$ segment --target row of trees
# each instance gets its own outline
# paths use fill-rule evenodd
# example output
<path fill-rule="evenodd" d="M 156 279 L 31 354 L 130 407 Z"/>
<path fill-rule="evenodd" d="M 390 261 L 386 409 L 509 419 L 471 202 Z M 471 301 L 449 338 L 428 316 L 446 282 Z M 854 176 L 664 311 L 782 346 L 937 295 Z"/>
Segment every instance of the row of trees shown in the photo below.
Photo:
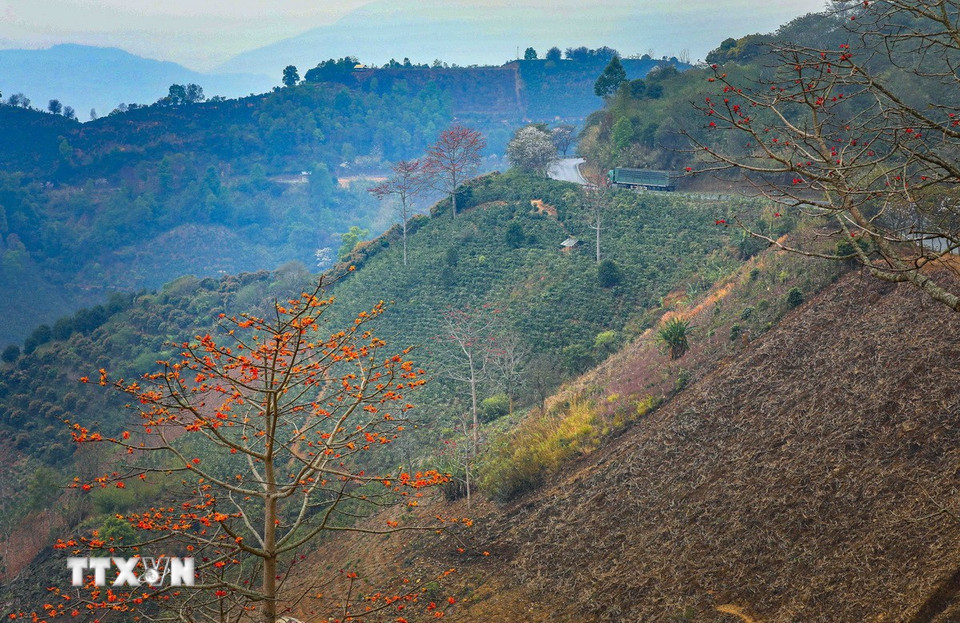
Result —
<path fill-rule="evenodd" d="M 366 68 L 355 56 L 348 56 L 340 59 L 329 59 L 321 62 L 315 67 L 307 71 L 303 77 L 303 82 L 312 83 L 329 82 L 349 84 L 354 71 L 359 67 Z M 379 68 L 384 69 L 438 69 L 459 68 L 460 66 L 455 63 L 451 65 L 439 59 L 435 59 L 432 64 L 422 63 L 413 63 L 407 56 L 401 61 L 392 58 Z M 281 81 L 285 87 L 291 87 L 300 83 L 301 79 L 298 68 L 294 65 L 288 65 L 283 69 Z"/>
<path fill-rule="evenodd" d="M 196 84 L 191 83 L 186 85 L 174 84 L 169 87 L 168 94 L 156 102 L 156 106 L 176 106 L 201 102 L 206 100 L 202 87 Z M 55 98 L 49 100 L 46 110 L 50 113 L 56 115 L 62 115 L 69 119 L 78 119 L 74 107 L 64 105 L 60 100 Z M 5 103 L 8 106 L 31 109 L 31 100 L 22 93 L 15 93 L 8 97 Z M 143 107 L 135 104 L 120 104 L 113 112 L 121 113 L 133 109 Z M 90 110 L 90 119 L 94 120 L 98 117 L 94 108 Z M 217 100 L 225 99 L 217 96 Z"/>
<path fill-rule="evenodd" d="M 547 51 L 543 60 L 556 62 L 561 60 L 564 57 L 568 60 L 576 62 L 605 62 L 615 57 L 619 56 L 619 52 L 612 48 L 605 46 L 595 49 L 591 49 L 585 46 L 581 46 L 576 48 L 568 47 L 563 53 L 558 47 L 554 46 Z M 528 61 L 532 61 L 539 60 L 536 50 L 532 47 L 527 47 L 523 56 L 523 60 Z"/>
<path fill-rule="evenodd" d="M 451 203 L 451 216 L 454 220 L 457 215 L 457 204 L 456 189 L 474 175 L 480 163 L 482 152 L 487 143 L 480 132 L 457 124 L 442 132 L 424 159 L 399 161 L 393 165 L 393 176 L 369 191 L 379 199 L 394 197 L 397 202 L 397 212 L 401 222 L 403 245 L 403 263 L 407 266 L 407 223 L 412 213 L 412 201 L 427 188 L 433 188 L 449 194 Z"/>
<path fill-rule="evenodd" d="M 413 213 L 413 201 L 429 188 L 439 190 L 449 195 L 451 203 L 451 217 L 455 219 L 457 214 L 456 189 L 476 172 L 486 143 L 480 132 L 459 125 L 454 126 L 442 132 L 423 160 L 402 160 L 392 166 L 392 177 L 368 190 L 380 200 L 393 196 L 396 201 L 396 212 L 401 224 L 404 266 L 408 265 L 407 250 L 407 234 L 408 222 Z M 565 154 L 574 139 L 574 127 L 569 125 L 561 125 L 549 131 L 545 124 L 532 124 L 518 130 L 507 146 L 507 155 L 512 167 L 544 177 L 559 158 L 558 148 Z"/>
<path fill-rule="evenodd" d="M 46 110 L 52 114 L 61 115 L 69 119 L 76 119 L 76 111 L 70 106 L 64 106 L 59 99 L 50 99 Z M 18 92 L 9 96 L 4 104 L 11 107 L 31 109 L 31 100 L 22 93 Z M 2 94 L 0 94 L 0 105 L 3 105 Z"/>
<path fill-rule="evenodd" d="M 315 67 L 307 71 L 303 78 L 303 82 L 346 82 L 360 63 L 358 57 L 349 56 L 339 59 L 329 59 L 321 62 Z M 565 53 L 555 46 L 546 51 L 543 61 L 558 62 L 565 58 L 571 61 L 582 63 L 602 63 L 621 56 L 617 50 L 604 46 L 594 49 L 584 46 L 566 48 Z M 432 64 L 411 62 L 410 58 L 404 57 L 402 61 L 391 59 L 380 67 L 384 69 L 423 69 L 458 68 L 457 64 L 450 65 L 440 59 L 435 59 Z M 291 87 L 301 82 L 300 70 L 294 65 L 289 65 L 283 68 L 281 82 L 286 87 Z M 539 60 L 537 51 L 531 46 L 524 51 L 523 60 L 528 61 Z M 650 58 L 648 54 L 643 58 Z"/>

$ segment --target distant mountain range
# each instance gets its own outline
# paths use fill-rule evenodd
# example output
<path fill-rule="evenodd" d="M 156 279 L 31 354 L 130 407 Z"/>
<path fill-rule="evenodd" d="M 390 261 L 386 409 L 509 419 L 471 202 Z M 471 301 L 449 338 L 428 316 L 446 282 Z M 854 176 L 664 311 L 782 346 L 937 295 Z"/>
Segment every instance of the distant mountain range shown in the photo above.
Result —
<path fill-rule="evenodd" d="M 45 109 L 50 99 L 59 99 L 64 106 L 72 106 L 81 121 L 89 120 L 90 109 L 96 109 L 98 115 L 106 115 L 120 103 L 152 103 L 166 95 L 171 84 L 195 83 L 203 87 L 206 96 L 236 97 L 268 90 L 280 80 L 250 73 L 232 73 L 202 74 L 172 62 L 164 62 L 140 57 L 116 48 L 104 48 L 72 44 L 64 44 L 41 50 L 8 49 L 0 51 L 0 92 L 5 100 L 13 93 L 24 93 L 35 107 Z"/>
<path fill-rule="evenodd" d="M 432 63 L 436 58 L 450 63 L 499 65 L 522 56 L 526 47 L 534 47 L 542 57 L 550 47 L 612 46 L 626 56 L 651 52 L 651 57 L 679 56 L 686 47 L 692 61 L 703 57 L 723 38 L 768 31 L 803 12 L 822 9 L 820 0 L 799 0 L 770 2 L 760 7 L 750 5 L 742 0 L 690 0 L 682 4 L 669 0 L 612 0 L 602 3 L 572 0 L 560 0 L 548 11 L 527 5 L 496 2 L 495 9 L 467 5 L 459 0 L 381 0 L 355 10 L 332 24 L 311 29 L 299 35 L 238 55 L 217 67 L 219 72 L 253 72 L 276 76 L 288 63 L 298 66 L 301 75 L 322 60 L 353 55 L 365 63 L 382 64 L 393 58 L 399 61 L 408 56 L 415 63 Z"/>
<path fill-rule="evenodd" d="M 380 65 L 392 58 L 401 61 L 407 56 L 415 63 L 431 63 L 437 59 L 466 66 L 475 64 L 499 66 L 522 55 L 526 47 L 534 47 L 542 57 L 550 47 L 612 46 L 625 55 L 677 56 L 697 60 L 724 38 L 769 29 L 805 10 L 814 10 L 819 0 L 768 3 L 761 10 L 753 7 L 745 20 L 745 0 L 722 0 L 725 11 L 711 10 L 706 0 L 693 0 L 679 5 L 671 0 L 649 0 L 638 6 L 637 0 L 612 0 L 600 6 L 588 1 L 559 0 L 551 11 L 505 3 L 494 10 L 477 8 L 458 0 L 380 0 L 353 11 L 335 23 L 308 30 L 300 35 L 240 54 L 217 67 L 214 73 L 200 73 L 175 63 L 149 59 L 117 49 L 65 43 L 46 49 L 0 49 L 0 90 L 5 98 L 14 93 L 23 93 L 41 110 L 54 98 L 74 108 L 80 121 L 86 121 L 92 108 L 102 117 L 121 103 L 151 103 L 166 95 L 170 84 L 199 83 L 207 96 L 221 95 L 229 98 L 264 92 L 279 83 L 283 68 L 291 63 L 299 67 L 301 76 L 321 61 L 351 55 L 366 63 Z M 8 40 L 0 39 L 0 48 L 14 45 Z"/>

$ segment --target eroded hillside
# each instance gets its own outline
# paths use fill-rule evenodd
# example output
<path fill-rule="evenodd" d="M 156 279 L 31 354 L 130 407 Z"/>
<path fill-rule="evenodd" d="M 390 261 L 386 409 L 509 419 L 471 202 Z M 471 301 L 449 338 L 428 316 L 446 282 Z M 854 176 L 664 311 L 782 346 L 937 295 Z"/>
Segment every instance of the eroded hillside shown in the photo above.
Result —
<path fill-rule="evenodd" d="M 887 286 L 853 273 L 799 310 L 741 354 L 690 388 L 607 448 L 587 458 L 547 489 L 526 497 L 482 520 L 491 551 L 500 561 L 505 592 L 519 591 L 554 610 L 555 620 L 734 621 L 739 617 L 718 612 L 716 607 L 732 603 L 759 621 L 949 621 L 960 615 L 955 575 L 960 567 L 960 522 L 957 515 L 960 387 L 960 318 L 903 287 Z"/>
<path fill-rule="evenodd" d="M 852 272 L 611 443 L 582 458 L 542 488 L 499 508 L 491 504 L 472 510 L 477 519 L 476 546 L 492 555 L 450 554 L 456 547 L 430 548 L 436 566 L 457 566 L 461 595 L 458 621 L 520 620 L 535 621 L 637 621 L 768 622 L 955 621 L 960 614 L 958 591 L 960 515 L 957 511 L 960 386 L 960 319 L 904 286 L 890 286 Z M 398 560 L 419 560 L 408 548 Z"/>

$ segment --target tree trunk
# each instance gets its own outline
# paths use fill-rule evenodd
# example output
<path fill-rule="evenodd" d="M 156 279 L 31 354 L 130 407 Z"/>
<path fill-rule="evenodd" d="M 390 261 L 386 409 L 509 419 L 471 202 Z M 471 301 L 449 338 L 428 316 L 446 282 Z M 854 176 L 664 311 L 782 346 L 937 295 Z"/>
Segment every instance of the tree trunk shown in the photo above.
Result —
<path fill-rule="evenodd" d="M 457 176 L 453 175 L 451 178 L 452 187 L 451 191 L 452 213 L 452 219 L 455 219 L 457 214 L 457 201 L 456 197 L 457 185 Z"/>
<path fill-rule="evenodd" d="M 272 449 L 272 442 L 268 441 L 264 463 L 264 475 L 266 483 L 266 494 L 264 508 L 264 522 L 263 549 L 265 553 L 263 570 L 262 593 L 264 599 L 261 614 L 261 623 L 275 623 L 277 614 L 277 561 L 276 540 L 277 515 L 276 478 L 274 460 Z M 270 408 L 268 406 L 268 420 Z"/>
<path fill-rule="evenodd" d="M 469 455 L 466 459 L 464 466 L 465 468 L 465 481 L 466 499 L 468 510 L 471 506 L 471 492 L 470 469 L 470 460 Z"/>
<path fill-rule="evenodd" d="M 478 453 L 479 437 L 478 415 L 477 394 L 477 382 L 476 373 L 473 369 L 473 364 L 471 360 L 471 378 L 470 382 L 471 390 L 473 425 L 473 444 L 472 453 L 475 459 Z"/>
<path fill-rule="evenodd" d="M 471 356 L 469 360 L 470 370 L 470 383 L 472 406 L 473 436 L 473 440 L 471 456 L 467 462 L 468 466 L 466 471 L 467 475 L 467 497 L 468 509 L 470 506 L 470 497 L 469 466 L 472 461 L 475 461 L 478 454 L 479 438 L 479 427 L 477 397 L 477 373 L 474 367 L 473 359 Z"/>
<path fill-rule="evenodd" d="M 264 597 L 261 619 L 262 623 L 276 623 L 276 584 L 277 558 L 275 554 L 264 559 L 263 579 L 262 590 Z"/>
<path fill-rule="evenodd" d="M 599 264 L 601 260 L 600 257 L 600 232 L 601 228 L 600 226 L 599 215 L 597 216 L 596 233 L 596 263 Z"/>

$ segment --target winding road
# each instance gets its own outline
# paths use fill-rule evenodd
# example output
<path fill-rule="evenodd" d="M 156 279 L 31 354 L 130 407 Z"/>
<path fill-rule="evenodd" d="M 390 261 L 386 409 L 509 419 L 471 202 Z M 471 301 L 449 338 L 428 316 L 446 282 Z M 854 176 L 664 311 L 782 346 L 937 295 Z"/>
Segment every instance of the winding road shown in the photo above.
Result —
<path fill-rule="evenodd" d="M 582 185 L 587 185 L 588 183 L 579 171 L 579 165 L 584 162 L 584 158 L 565 158 L 560 160 L 549 169 L 548 176 L 553 179 L 570 182 Z"/>

